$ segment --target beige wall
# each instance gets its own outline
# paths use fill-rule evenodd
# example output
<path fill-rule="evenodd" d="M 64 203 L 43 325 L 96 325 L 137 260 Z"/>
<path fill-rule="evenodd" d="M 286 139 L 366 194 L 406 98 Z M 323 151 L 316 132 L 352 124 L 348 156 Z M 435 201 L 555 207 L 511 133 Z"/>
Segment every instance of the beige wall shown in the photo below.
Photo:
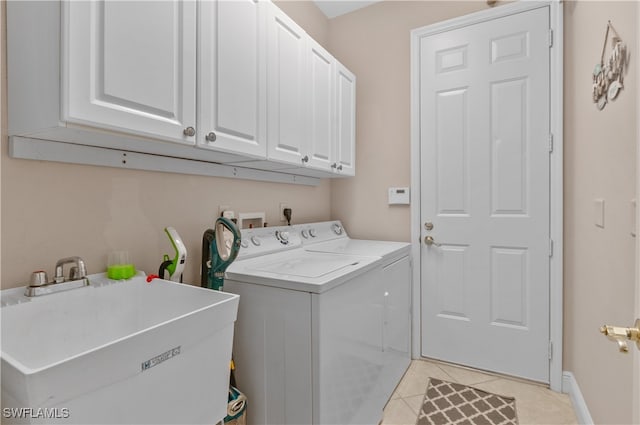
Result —
<path fill-rule="evenodd" d="M 378 239 L 410 241 L 410 206 L 388 206 L 387 188 L 397 186 L 410 186 L 410 31 L 419 27 L 486 8 L 486 3 L 478 1 L 469 2 L 449 1 L 438 2 L 424 1 L 385 1 L 330 20 L 330 52 L 357 76 L 357 129 L 356 178 L 332 181 L 331 190 L 331 218 L 342 220 L 352 236 Z"/>
<path fill-rule="evenodd" d="M 330 216 L 330 183 L 324 180 L 319 187 L 311 187 L 152 172 L 147 172 L 12 159 L 7 155 L 7 140 L 3 125 L 1 166 L 2 214 L 1 288 L 24 285 L 32 270 L 45 269 L 52 275 L 55 261 L 64 256 L 79 255 L 84 258 L 91 274 L 105 270 L 108 250 L 129 249 L 138 269 L 156 273 L 164 253 L 172 254 L 172 249 L 163 230 L 165 226 L 174 226 L 184 240 L 189 253 L 184 281 L 198 283 L 199 277 L 202 233 L 212 226 L 220 204 L 229 205 L 237 212 L 265 211 L 270 225 L 279 225 L 279 202 L 286 202 L 293 208 L 293 222 L 328 220 Z M 289 4 L 285 2 L 281 7 L 321 43 L 326 43 L 327 20 L 312 3 Z M 1 111 L 6 112 L 6 102 L 3 95 Z M 5 51 L 3 46 L 2 58 L 4 63 Z"/>
<path fill-rule="evenodd" d="M 596 330 L 604 323 L 628 326 L 633 323 L 635 242 L 630 235 L 631 225 L 630 200 L 635 197 L 635 142 L 638 113 L 636 108 L 638 52 L 636 14 L 637 2 L 568 2 L 565 6 L 565 229 L 565 277 L 564 281 L 565 295 L 565 344 L 564 369 L 574 372 L 595 423 L 631 423 L 632 359 L 617 352 L 616 345 L 608 341 Z M 607 20 L 611 21 L 631 51 L 631 66 L 618 99 L 607 105 L 603 111 L 597 111 L 591 100 L 591 71 L 600 58 Z M 597 197 L 605 199 L 605 229 L 594 226 L 593 201 Z"/>
<path fill-rule="evenodd" d="M 307 33 L 316 41 L 326 49 L 328 45 L 329 21 L 322 11 L 311 1 L 277 0 L 272 1 L 276 5 L 297 23 L 302 26 Z"/>

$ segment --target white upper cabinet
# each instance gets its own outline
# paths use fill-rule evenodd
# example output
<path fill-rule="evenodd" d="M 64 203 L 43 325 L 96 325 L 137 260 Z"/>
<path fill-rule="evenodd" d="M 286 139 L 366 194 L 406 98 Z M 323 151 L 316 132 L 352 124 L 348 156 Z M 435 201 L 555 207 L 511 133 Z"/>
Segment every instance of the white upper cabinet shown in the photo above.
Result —
<path fill-rule="evenodd" d="M 356 128 L 355 108 L 356 100 L 356 77 L 347 69 L 336 60 L 336 121 L 334 141 L 335 161 L 335 165 L 334 170 L 341 175 L 350 176 L 355 175 L 355 148 L 356 140 L 355 136 Z"/>
<path fill-rule="evenodd" d="M 63 120 L 71 122 L 189 144 L 195 144 L 196 112 L 196 3 L 192 1 L 176 1 L 72 1 L 63 3 Z"/>
<path fill-rule="evenodd" d="M 308 135 L 306 139 L 305 155 L 310 159 L 305 163 L 310 167 L 322 170 L 331 171 L 331 166 L 333 155 L 333 144 L 335 116 L 335 90 L 334 85 L 335 65 L 335 59 L 315 41 L 310 39 L 308 44 L 309 64 L 308 69 L 309 103 L 309 118 Z"/>
<path fill-rule="evenodd" d="M 7 16 L 8 134 L 13 137 L 74 144 L 54 145 L 58 150 L 75 148 L 79 156 L 74 162 L 94 164 L 85 146 L 122 151 L 156 155 L 164 158 L 149 157 L 158 164 L 170 157 L 255 169 L 282 171 L 289 174 L 323 178 L 355 175 L 355 77 L 297 24 L 269 0 L 64 0 L 60 1 L 12 1 L 6 3 Z M 108 164 L 127 165 L 132 162 L 117 158 Z"/>
<path fill-rule="evenodd" d="M 198 127 L 197 142 L 200 147 L 235 153 L 241 153 L 254 158 L 266 158 L 266 64 L 265 13 L 266 3 L 254 0 L 226 0 L 222 1 L 201 1 L 198 19 L 199 25 L 198 52 L 200 60 L 198 71 Z"/>
<path fill-rule="evenodd" d="M 268 36 L 267 124 L 268 128 L 268 159 L 304 168 L 303 174 L 317 171 L 348 176 L 355 174 L 355 77 L 330 54 L 274 5 L 270 4 L 267 26 Z"/>
<path fill-rule="evenodd" d="M 269 3 L 267 30 L 267 121 L 268 143 L 268 159 L 298 165 L 308 161 L 308 156 L 303 152 L 307 137 L 308 117 L 308 82 L 306 77 L 307 73 L 307 35 L 297 24 L 276 6 Z"/>

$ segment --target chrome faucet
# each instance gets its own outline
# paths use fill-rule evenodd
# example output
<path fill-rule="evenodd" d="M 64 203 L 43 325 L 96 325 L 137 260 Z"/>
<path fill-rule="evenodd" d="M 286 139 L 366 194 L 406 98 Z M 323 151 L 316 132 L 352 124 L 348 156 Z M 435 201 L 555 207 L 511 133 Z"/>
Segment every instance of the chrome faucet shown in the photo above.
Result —
<path fill-rule="evenodd" d="M 59 292 L 90 285 L 87 276 L 87 272 L 85 263 L 79 256 L 74 256 L 61 259 L 57 261 L 55 269 L 55 275 L 52 282 L 48 282 L 46 272 L 42 271 L 37 271 L 32 274 L 31 284 L 25 288 L 25 295 L 31 297 Z M 69 276 L 67 280 L 64 276 L 64 266 L 68 264 L 74 264 L 69 270 Z"/>
<path fill-rule="evenodd" d="M 77 256 L 72 256 L 74 257 L 69 257 L 58 260 L 56 264 L 55 270 L 54 283 L 61 283 L 67 280 L 75 280 L 85 278 L 87 273 L 85 263 L 81 258 Z M 75 264 L 75 266 L 71 268 L 69 274 L 69 278 L 65 279 L 63 271 L 63 266 L 66 264 Z"/>

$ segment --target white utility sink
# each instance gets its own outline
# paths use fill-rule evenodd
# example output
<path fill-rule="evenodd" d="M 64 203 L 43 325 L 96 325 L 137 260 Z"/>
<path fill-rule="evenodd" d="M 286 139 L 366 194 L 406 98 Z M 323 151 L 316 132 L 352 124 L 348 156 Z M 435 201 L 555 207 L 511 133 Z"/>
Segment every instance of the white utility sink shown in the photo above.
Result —
<path fill-rule="evenodd" d="M 173 423 L 216 423 L 226 415 L 228 385 L 234 322 L 236 318 L 239 296 L 159 279 L 147 283 L 145 277 L 140 275 L 128 280 L 112 281 L 102 274 L 89 276 L 90 286 L 58 293 L 29 298 L 23 296 L 24 287 L 0 291 L 2 392 L 3 423 Z"/>

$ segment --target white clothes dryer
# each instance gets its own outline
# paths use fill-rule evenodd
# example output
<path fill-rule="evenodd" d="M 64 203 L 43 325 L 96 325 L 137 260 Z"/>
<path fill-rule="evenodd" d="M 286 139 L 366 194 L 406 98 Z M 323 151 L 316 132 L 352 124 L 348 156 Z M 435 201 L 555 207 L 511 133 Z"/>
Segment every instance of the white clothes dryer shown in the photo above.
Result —
<path fill-rule="evenodd" d="M 234 340 L 237 386 L 248 398 L 247 419 L 249 424 L 377 424 L 381 420 L 382 410 L 410 362 L 410 297 L 411 279 L 409 243 L 350 240 L 339 221 L 302 225 L 242 230 L 242 246 L 238 258 L 227 270 L 224 291 L 241 295 Z"/>

